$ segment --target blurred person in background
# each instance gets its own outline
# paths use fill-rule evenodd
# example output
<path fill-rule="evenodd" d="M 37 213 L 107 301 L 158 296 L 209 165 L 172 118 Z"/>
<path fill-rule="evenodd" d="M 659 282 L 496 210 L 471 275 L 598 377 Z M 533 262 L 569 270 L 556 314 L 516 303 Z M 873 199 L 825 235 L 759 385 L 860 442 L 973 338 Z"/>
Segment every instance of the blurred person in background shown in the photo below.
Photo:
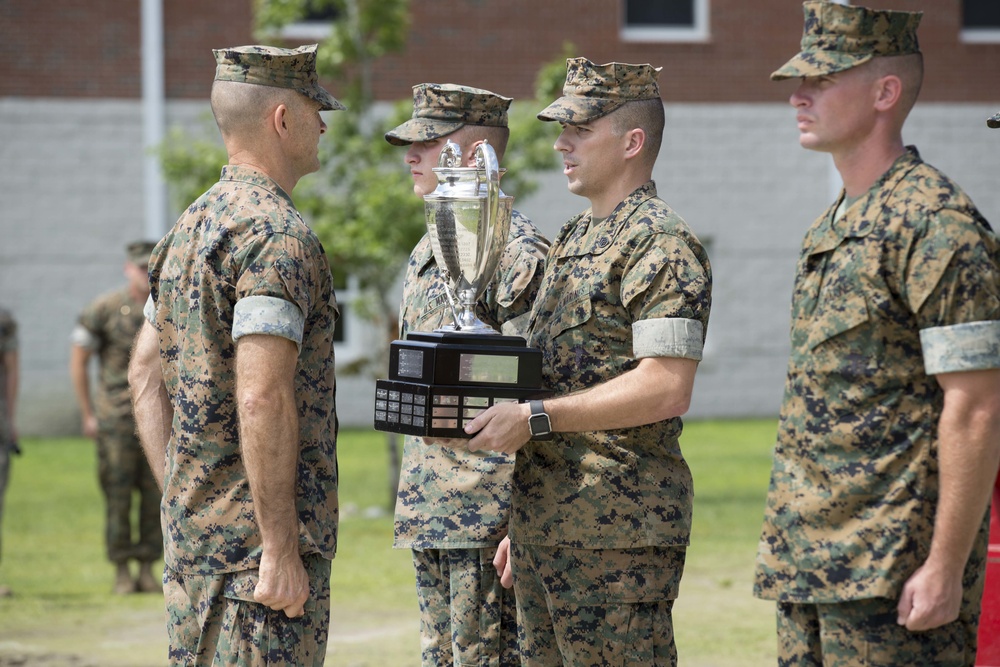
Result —
<path fill-rule="evenodd" d="M 19 377 L 17 324 L 10 312 L 0 307 L 0 543 L 2 543 L 2 524 L 5 496 L 10 472 L 11 456 L 19 452 L 15 422 L 16 400 Z M 0 583 L 0 598 L 9 596 L 13 593 L 10 587 Z"/>
<path fill-rule="evenodd" d="M 161 591 L 161 586 L 152 572 L 153 563 L 162 556 L 162 538 L 159 515 L 160 492 L 146 460 L 136 433 L 127 378 L 127 371 L 132 343 L 143 322 L 143 307 L 149 294 L 147 267 L 154 244 L 144 240 L 128 244 L 124 272 L 127 284 L 100 296 L 84 308 L 71 335 L 70 374 L 81 415 L 83 435 L 96 441 L 99 479 L 105 502 L 105 540 L 107 555 L 116 568 L 113 591 L 117 594 Z M 90 361 L 95 355 L 99 363 L 96 398 L 92 396 L 88 368 Z M 138 526 L 133 528 L 132 514 L 138 500 Z M 133 560 L 138 562 L 138 571 L 134 579 L 129 566 Z"/>

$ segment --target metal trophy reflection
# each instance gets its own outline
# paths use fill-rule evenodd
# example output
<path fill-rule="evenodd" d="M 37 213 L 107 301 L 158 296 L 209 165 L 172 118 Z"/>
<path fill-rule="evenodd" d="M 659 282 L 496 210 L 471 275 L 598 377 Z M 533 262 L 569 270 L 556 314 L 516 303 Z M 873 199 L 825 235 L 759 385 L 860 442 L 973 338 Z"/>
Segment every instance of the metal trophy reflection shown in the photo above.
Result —
<path fill-rule="evenodd" d="M 389 378 L 377 380 L 374 422 L 376 430 L 432 437 L 469 437 L 463 429 L 466 423 L 495 403 L 507 401 L 517 402 L 542 396 L 541 351 L 527 347 L 523 337 L 502 335 L 478 319 L 474 308 L 496 271 L 510 229 L 513 199 L 502 192 L 499 184 L 501 173 L 494 149 L 485 141 L 476 148 L 476 167 L 461 167 L 462 151 L 456 143 L 448 142 L 440 155 L 439 166 L 433 169 L 439 180 L 435 191 L 425 196 L 425 218 L 434 256 L 445 280 L 454 322 L 430 332 L 411 332 L 391 344 Z"/>

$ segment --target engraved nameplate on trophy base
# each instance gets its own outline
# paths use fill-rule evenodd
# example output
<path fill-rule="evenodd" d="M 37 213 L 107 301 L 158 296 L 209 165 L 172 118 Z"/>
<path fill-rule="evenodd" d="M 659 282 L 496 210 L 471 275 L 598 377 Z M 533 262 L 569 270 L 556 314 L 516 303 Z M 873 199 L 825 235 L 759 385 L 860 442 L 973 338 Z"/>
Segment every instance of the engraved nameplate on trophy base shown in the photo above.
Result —
<path fill-rule="evenodd" d="M 493 405 L 504 402 L 520 402 L 549 395 L 542 389 L 541 352 L 534 348 L 528 348 L 524 339 L 518 336 L 467 334 L 450 331 L 412 332 L 404 339 L 391 343 L 389 379 L 377 379 L 374 424 L 376 430 L 426 437 L 469 438 L 463 429 L 467 423 Z"/>

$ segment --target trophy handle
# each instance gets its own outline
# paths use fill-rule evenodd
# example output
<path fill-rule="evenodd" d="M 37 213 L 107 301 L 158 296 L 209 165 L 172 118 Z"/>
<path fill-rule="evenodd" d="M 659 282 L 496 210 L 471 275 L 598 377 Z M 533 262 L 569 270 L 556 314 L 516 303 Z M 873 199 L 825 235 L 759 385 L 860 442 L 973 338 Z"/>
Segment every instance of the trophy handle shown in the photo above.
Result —
<path fill-rule="evenodd" d="M 495 150 L 485 139 L 476 149 L 476 156 L 477 168 L 485 170 L 485 175 L 487 191 L 487 206 L 488 216 L 487 223 L 488 229 L 492 230 L 498 219 L 500 184 L 500 172 Z"/>
<path fill-rule="evenodd" d="M 476 159 L 477 169 L 484 170 L 485 182 L 487 194 L 486 211 L 486 229 L 488 233 L 480 236 L 478 254 L 481 268 L 487 268 L 483 273 L 486 280 L 490 280 L 500 254 L 497 253 L 492 261 L 489 255 L 490 248 L 495 242 L 496 229 L 499 219 L 500 189 L 500 171 L 497 157 L 495 151 L 488 141 L 484 140 L 476 149 Z M 475 301 L 473 297 L 472 308 Z"/>
<path fill-rule="evenodd" d="M 462 153 L 460 145 L 453 141 L 447 141 L 439 156 L 438 165 L 440 167 L 454 168 L 461 167 Z"/>

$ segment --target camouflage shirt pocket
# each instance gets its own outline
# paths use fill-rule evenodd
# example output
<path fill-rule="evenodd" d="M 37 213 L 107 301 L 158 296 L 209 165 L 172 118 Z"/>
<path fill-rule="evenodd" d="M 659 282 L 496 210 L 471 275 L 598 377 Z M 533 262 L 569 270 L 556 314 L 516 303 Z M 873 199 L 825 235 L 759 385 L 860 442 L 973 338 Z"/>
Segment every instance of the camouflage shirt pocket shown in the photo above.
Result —
<path fill-rule="evenodd" d="M 592 306 L 589 293 L 576 295 L 560 304 L 554 312 L 550 321 L 549 330 L 551 338 L 555 339 L 563 334 L 586 324 L 592 318 Z"/>
<path fill-rule="evenodd" d="M 796 322 L 795 349 L 802 367 L 827 377 L 827 387 L 838 392 L 842 390 L 847 393 L 840 398 L 846 400 L 860 392 L 859 386 L 867 386 L 868 382 L 879 369 L 885 346 L 881 340 L 871 307 L 864 293 L 852 289 L 834 294 L 825 295 L 814 312 Z"/>
<path fill-rule="evenodd" d="M 809 349 L 814 350 L 824 342 L 829 341 L 866 323 L 869 319 L 867 302 L 863 294 L 851 291 L 829 296 L 821 301 L 817 308 L 802 324 L 806 326 L 807 338 L 806 342 Z"/>

